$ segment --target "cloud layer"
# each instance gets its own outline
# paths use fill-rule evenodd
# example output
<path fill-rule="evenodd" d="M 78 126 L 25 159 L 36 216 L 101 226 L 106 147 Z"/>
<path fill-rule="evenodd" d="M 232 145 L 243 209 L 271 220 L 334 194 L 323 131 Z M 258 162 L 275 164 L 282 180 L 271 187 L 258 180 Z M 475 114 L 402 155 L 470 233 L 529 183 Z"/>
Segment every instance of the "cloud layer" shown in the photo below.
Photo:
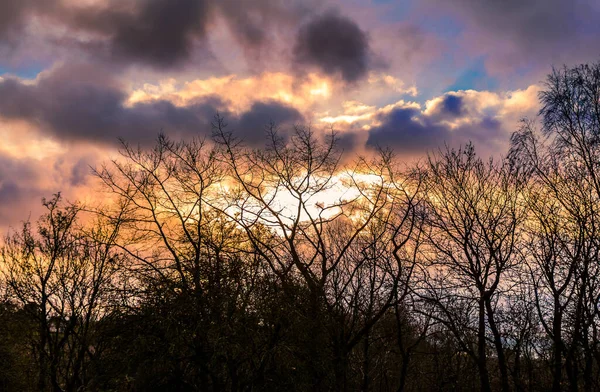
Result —
<path fill-rule="evenodd" d="M 284 133 L 295 125 L 307 125 L 320 132 L 334 128 L 347 155 L 368 154 L 377 146 L 392 147 L 405 158 L 420 156 L 445 143 L 455 145 L 474 140 L 482 153 L 501 154 L 521 117 L 536 115 L 538 84 L 553 63 L 595 60 L 600 6 L 590 0 L 576 0 L 574 7 L 560 0 L 517 2 L 461 0 L 454 1 L 362 2 L 347 0 L 0 0 L 0 130 L 4 137 L 0 149 L 0 227 L 27 217 L 21 214 L 42 197 L 61 189 L 77 198 L 89 185 L 89 165 L 108 159 L 120 139 L 148 147 L 160 131 L 174 138 L 211 137 L 211 121 L 217 112 L 225 118 L 230 129 L 252 146 L 262 146 L 266 126 L 274 121 Z"/>
<path fill-rule="evenodd" d="M 193 64 L 200 65 L 211 56 L 209 37 L 219 33 L 219 26 L 225 25 L 232 39 L 231 45 L 242 48 L 246 54 L 254 54 L 262 49 L 270 47 L 280 32 L 299 25 L 312 9 L 318 9 L 317 2 L 305 1 L 260 0 L 244 2 L 229 0 L 115 0 L 74 2 L 69 0 L 4 0 L 0 6 L 0 49 L 8 56 L 18 56 L 19 50 L 27 52 L 29 57 L 36 57 L 30 46 L 37 40 L 54 47 L 57 53 L 81 55 L 113 65 L 131 65 L 146 66 L 159 70 L 176 69 Z"/>
<path fill-rule="evenodd" d="M 231 127 L 251 143 L 259 143 L 266 124 L 273 120 L 283 126 L 302 122 L 302 115 L 295 109 L 281 102 L 271 101 L 256 101 L 245 111 L 238 114 L 230 112 L 223 97 L 209 96 L 196 99 L 179 106 L 165 99 L 154 99 L 127 105 L 128 96 L 121 84 L 110 75 L 88 65 L 63 66 L 40 76 L 36 83 L 25 83 L 15 78 L 7 78 L 0 82 L 0 116 L 10 120 L 22 120 L 34 123 L 45 133 L 60 140 L 96 142 L 107 144 L 116 144 L 119 138 L 146 145 L 152 143 L 158 133 L 166 132 L 176 137 L 211 136 L 211 121 L 218 112 L 227 117 Z"/>

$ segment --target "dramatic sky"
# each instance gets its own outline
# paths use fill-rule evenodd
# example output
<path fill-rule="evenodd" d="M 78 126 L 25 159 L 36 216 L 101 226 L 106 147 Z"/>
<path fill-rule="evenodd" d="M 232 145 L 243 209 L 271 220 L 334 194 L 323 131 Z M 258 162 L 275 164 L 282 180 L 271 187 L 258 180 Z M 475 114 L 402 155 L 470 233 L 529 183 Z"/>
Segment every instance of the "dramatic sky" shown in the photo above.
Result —
<path fill-rule="evenodd" d="M 538 109 L 537 96 L 550 67 L 596 61 L 600 51 L 600 2 L 594 0 L 110 0 L 0 0 L 0 232 L 36 214 L 40 198 L 61 190 L 69 199 L 95 197 L 89 168 L 114 156 L 119 137 L 143 146 L 150 145 L 160 131 L 176 138 L 211 135 L 210 121 L 217 112 L 225 116 L 230 128 L 252 145 L 261 145 L 265 125 L 273 120 L 284 130 L 295 124 L 310 124 L 317 130 L 337 129 L 347 154 L 365 153 L 377 146 L 393 147 L 406 158 L 419 156 L 445 143 L 454 146 L 472 139 L 481 154 L 501 154 L 521 118 L 535 116 Z"/>

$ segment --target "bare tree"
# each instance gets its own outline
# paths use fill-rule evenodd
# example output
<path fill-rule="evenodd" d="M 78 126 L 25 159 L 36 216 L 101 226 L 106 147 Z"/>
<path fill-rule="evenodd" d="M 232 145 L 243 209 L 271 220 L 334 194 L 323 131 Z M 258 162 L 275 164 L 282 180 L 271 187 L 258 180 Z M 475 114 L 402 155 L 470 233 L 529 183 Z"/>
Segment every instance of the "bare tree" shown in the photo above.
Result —
<path fill-rule="evenodd" d="M 531 174 L 531 185 L 527 204 L 532 212 L 531 237 L 530 248 L 539 272 L 532 276 L 537 288 L 541 284 L 547 290 L 550 300 L 542 298 L 540 308 L 547 303 L 555 304 L 552 312 L 539 309 L 541 320 L 552 322 L 543 324 L 553 344 L 553 390 L 561 390 L 563 359 L 571 390 L 578 390 L 580 367 L 579 352 L 582 350 L 584 389 L 593 390 L 591 375 L 596 344 L 593 331 L 598 317 L 594 313 L 597 291 L 598 218 L 600 189 L 598 178 L 600 119 L 600 63 L 553 70 L 546 81 L 546 89 L 540 95 L 541 102 L 542 132 L 537 131 L 533 123 L 528 122 L 513 136 L 511 156 L 515 165 L 528 168 Z"/>
<path fill-rule="evenodd" d="M 342 390 L 348 389 L 348 363 L 352 350 L 365 339 L 363 388 L 368 388 L 368 336 L 373 327 L 397 300 L 398 290 L 403 291 L 401 278 L 409 279 L 411 266 L 404 266 L 405 248 L 416 226 L 415 199 L 416 192 L 410 193 L 408 180 L 398 178 L 391 165 L 391 156 L 384 153 L 376 161 L 361 159 L 350 170 L 340 170 L 340 156 L 334 132 L 322 137 L 309 128 L 297 127 L 286 140 L 273 125 L 268 130 L 268 143 L 265 149 L 247 149 L 226 129 L 222 118 L 217 118 L 214 126 L 217 139 L 224 149 L 224 161 L 228 163 L 234 187 L 230 190 L 229 196 L 237 208 L 228 215 L 244 228 L 255 249 L 267 263 L 285 288 L 288 282 L 300 278 L 309 291 L 309 306 L 306 313 L 307 323 L 317 336 L 319 330 L 326 331 L 331 347 L 336 386 Z M 344 196 L 326 200 L 327 192 L 343 186 Z M 326 376 L 321 369 L 314 369 L 315 387 L 319 387 Z M 306 343 L 312 348 L 312 362 L 317 356 L 316 351 L 323 349 L 315 341 Z M 264 239 L 264 227 L 271 233 L 269 244 Z"/>
<path fill-rule="evenodd" d="M 481 389 L 486 392 L 491 390 L 488 366 L 487 339 L 486 333 L 489 328 L 500 371 L 502 389 L 506 391 L 510 389 L 507 364 L 501 329 L 497 319 L 497 307 L 501 306 L 499 295 L 506 287 L 505 276 L 518 260 L 516 254 L 519 227 L 523 213 L 517 198 L 518 193 L 510 173 L 505 165 L 492 162 L 485 163 L 476 156 L 473 146 L 469 144 L 464 149 L 454 150 L 448 149 L 439 156 L 430 157 L 427 167 L 424 194 L 427 203 L 429 248 L 423 255 L 427 259 L 426 276 L 421 294 L 425 300 L 435 304 L 437 311 L 435 317 L 453 333 L 465 352 L 475 360 L 479 370 Z M 476 333 L 476 346 L 472 348 L 469 329 Z M 476 309 L 476 314 L 471 314 L 470 309 Z"/>
<path fill-rule="evenodd" d="M 220 194 L 221 188 L 227 186 L 217 149 L 205 141 L 197 139 L 176 143 L 160 135 L 155 147 L 149 151 L 123 144 L 122 157 L 98 169 L 95 174 L 103 181 L 112 203 L 112 215 L 119 214 L 125 218 L 123 228 L 115 243 L 130 259 L 127 269 L 137 282 L 129 294 L 151 307 L 158 297 L 166 299 L 163 310 L 173 323 L 166 332 L 177 331 L 181 343 L 174 355 L 173 364 L 181 374 L 169 382 L 175 382 L 186 388 L 242 389 L 257 377 L 265 363 L 251 364 L 250 356 L 262 357 L 266 354 L 247 351 L 242 355 L 236 341 L 246 341 L 247 346 L 264 344 L 253 341 L 253 330 L 265 324 L 260 319 L 256 301 L 262 300 L 255 290 L 268 282 L 268 277 L 264 277 L 262 262 L 236 224 L 224 212 L 230 209 Z M 151 314 L 147 314 L 148 321 L 156 322 L 157 334 L 163 334 L 163 325 Z M 257 374 L 249 375 L 248 366 Z M 272 343 L 264 343 L 266 351 Z"/>
<path fill-rule="evenodd" d="M 76 205 L 65 205 L 58 194 L 51 199 L 42 201 L 48 211 L 39 219 L 35 231 L 30 223 L 25 223 L 20 231 L 7 236 L 0 252 L 0 259 L 5 281 L 8 287 L 10 298 L 26 310 L 35 321 L 38 329 L 32 336 L 34 354 L 39 366 L 38 390 L 75 391 L 88 383 L 86 366 L 95 355 L 94 344 L 94 323 L 100 319 L 110 305 L 113 280 L 119 264 L 118 255 L 113 252 L 113 244 L 121 222 L 100 220 L 88 224 L 87 228 L 79 224 L 78 219 L 82 209 Z"/>

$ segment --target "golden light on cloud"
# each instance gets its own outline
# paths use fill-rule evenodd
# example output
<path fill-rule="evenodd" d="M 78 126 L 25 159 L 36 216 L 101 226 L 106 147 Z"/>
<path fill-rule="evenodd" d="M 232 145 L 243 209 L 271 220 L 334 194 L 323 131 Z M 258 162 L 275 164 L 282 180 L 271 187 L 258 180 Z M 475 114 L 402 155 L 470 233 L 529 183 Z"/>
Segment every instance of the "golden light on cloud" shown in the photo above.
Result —
<path fill-rule="evenodd" d="M 316 102 L 327 99 L 331 96 L 333 87 L 331 79 L 312 73 L 300 80 L 292 75 L 281 72 L 266 72 L 260 75 L 242 78 L 235 75 L 196 80 L 179 85 L 174 79 L 165 79 L 156 85 L 147 83 L 133 91 L 130 95 L 127 104 L 132 105 L 136 103 L 160 99 L 166 99 L 177 105 L 183 106 L 197 99 L 213 96 L 226 97 L 228 101 L 230 110 L 240 112 L 248 109 L 256 101 L 274 100 L 284 102 L 300 110 L 307 110 Z"/>
<path fill-rule="evenodd" d="M 407 86 L 406 83 L 398 78 L 388 74 L 371 72 L 368 77 L 368 83 L 372 85 L 385 87 L 387 89 L 392 90 L 398 93 L 409 95 L 414 97 L 418 95 L 417 87 L 413 84 L 412 86 Z"/>
<path fill-rule="evenodd" d="M 374 113 L 367 113 L 363 115 L 339 115 L 334 117 L 328 116 L 321 118 L 320 121 L 330 124 L 339 123 L 344 123 L 351 124 L 357 122 L 371 119 L 374 115 Z"/>
<path fill-rule="evenodd" d="M 331 95 L 330 88 L 330 87 L 328 83 L 324 81 L 324 82 L 321 83 L 321 85 L 315 88 L 310 90 L 310 94 L 316 96 L 321 96 L 325 98 L 329 97 Z"/>
<path fill-rule="evenodd" d="M 532 85 L 523 90 L 516 90 L 509 93 L 504 106 L 500 113 L 502 115 L 509 115 L 516 112 L 537 112 L 539 108 L 538 95 L 542 88 L 538 85 Z"/>
<path fill-rule="evenodd" d="M 440 124 L 447 126 L 451 130 L 467 125 L 476 124 L 485 118 L 491 118 L 514 124 L 522 118 L 535 116 L 539 106 L 537 99 L 537 95 L 541 87 L 537 85 L 531 85 L 525 89 L 497 93 L 489 91 L 463 90 L 449 93 L 426 101 L 423 114 L 434 119 Z M 453 115 L 445 115 L 444 102 L 448 95 L 460 98 L 460 113 Z"/>
<path fill-rule="evenodd" d="M 3 138 L 0 144 L 0 154 L 20 159 L 25 158 L 30 159 L 41 160 L 61 154 L 67 151 L 66 146 L 51 138 L 42 136 L 35 126 L 25 121 L 11 120 L 5 120 L 0 117 L 0 128 L 2 131 Z"/>
<path fill-rule="evenodd" d="M 364 129 L 367 129 L 371 126 L 379 124 L 377 118 L 382 115 L 386 114 L 397 108 L 411 108 L 420 110 L 421 106 L 416 102 L 400 100 L 392 104 L 379 108 L 375 106 L 371 106 L 357 101 L 345 101 L 342 105 L 342 113 L 337 115 L 330 115 L 327 113 L 319 118 L 321 122 L 329 124 L 343 123 L 348 124 L 362 123 Z"/>

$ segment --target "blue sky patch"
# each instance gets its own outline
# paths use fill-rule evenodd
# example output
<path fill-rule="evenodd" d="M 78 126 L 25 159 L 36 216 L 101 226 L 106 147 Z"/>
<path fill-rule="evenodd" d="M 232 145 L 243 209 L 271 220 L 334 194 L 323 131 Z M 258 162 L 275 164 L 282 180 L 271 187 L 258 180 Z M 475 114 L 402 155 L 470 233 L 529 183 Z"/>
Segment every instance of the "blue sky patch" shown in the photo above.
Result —
<path fill-rule="evenodd" d="M 444 92 L 464 90 L 474 89 L 479 90 L 494 90 L 498 88 L 499 83 L 497 79 L 489 75 L 486 70 L 484 57 L 480 57 L 473 62 L 467 69 L 460 73 L 454 82 L 444 90 Z"/>

